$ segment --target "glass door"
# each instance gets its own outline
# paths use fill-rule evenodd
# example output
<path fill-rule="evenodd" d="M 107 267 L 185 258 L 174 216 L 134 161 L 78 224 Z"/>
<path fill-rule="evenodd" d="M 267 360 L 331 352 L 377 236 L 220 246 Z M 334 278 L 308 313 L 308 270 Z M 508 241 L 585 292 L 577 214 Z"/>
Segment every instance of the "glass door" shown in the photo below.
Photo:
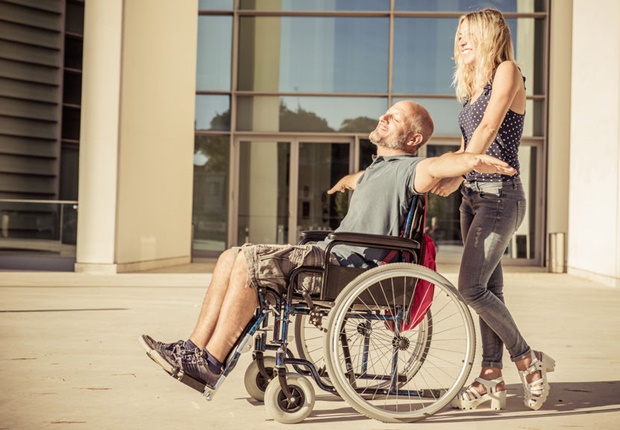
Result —
<path fill-rule="evenodd" d="M 329 140 L 298 138 L 270 140 L 263 138 L 238 138 L 235 146 L 238 153 L 236 170 L 237 192 L 232 194 L 233 213 L 236 213 L 236 237 L 231 238 L 231 242 L 240 245 L 244 243 L 297 243 L 302 230 L 317 229 L 328 230 L 336 228 L 348 208 L 348 194 L 327 195 L 327 190 L 343 176 L 353 171 L 354 139 Z"/>
<path fill-rule="evenodd" d="M 299 142 L 299 157 L 297 163 L 297 187 L 296 212 L 291 220 L 297 230 L 297 238 L 302 230 L 332 230 L 336 228 L 348 210 L 348 193 L 338 193 L 328 196 L 327 191 L 342 177 L 351 172 L 351 145 L 345 143 Z"/>

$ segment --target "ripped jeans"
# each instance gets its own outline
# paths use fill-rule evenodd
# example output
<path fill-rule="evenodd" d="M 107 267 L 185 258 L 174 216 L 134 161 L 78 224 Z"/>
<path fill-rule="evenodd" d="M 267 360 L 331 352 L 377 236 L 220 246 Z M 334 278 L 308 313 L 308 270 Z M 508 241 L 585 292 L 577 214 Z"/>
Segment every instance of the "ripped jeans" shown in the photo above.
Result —
<path fill-rule="evenodd" d="M 461 191 L 463 199 L 460 208 L 461 229 L 464 246 L 458 281 L 458 287 L 466 303 L 473 308 L 479 317 L 482 348 L 482 367 L 502 368 L 503 346 L 505 345 L 513 362 L 521 360 L 530 354 L 531 349 L 519 331 L 515 322 L 505 304 L 503 292 L 503 277 L 501 259 L 513 235 L 524 219 L 526 206 L 525 194 L 519 177 L 502 182 L 464 182 Z"/>

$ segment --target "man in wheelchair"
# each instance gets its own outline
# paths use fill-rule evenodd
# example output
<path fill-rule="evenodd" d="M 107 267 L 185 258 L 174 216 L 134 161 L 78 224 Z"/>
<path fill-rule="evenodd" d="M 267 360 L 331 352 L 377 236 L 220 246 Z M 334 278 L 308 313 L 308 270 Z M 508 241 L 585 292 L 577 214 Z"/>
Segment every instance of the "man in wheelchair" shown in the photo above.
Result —
<path fill-rule="evenodd" d="M 258 305 L 257 287 L 268 287 L 284 294 L 288 289 L 287 281 L 291 272 L 302 266 L 321 266 L 325 260 L 325 248 L 327 244 L 325 240 L 314 244 L 296 245 L 246 245 L 227 250 L 220 256 L 214 269 L 212 281 L 206 292 L 196 326 L 188 339 L 170 343 L 159 342 L 146 335 L 141 336 L 141 341 L 149 356 L 174 377 L 181 372 L 195 382 L 194 388 L 201 390 L 200 384 L 213 388 L 221 377 L 224 361 L 254 315 Z M 419 104 L 411 101 L 402 101 L 393 105 L 381 116 L 375 129 L 370 133 L 369 138 L 378 148 L 373 162 L 362 174 L 343 179 L 333 189 L 345 190 L 352 179 L 357 180 L 348 213 L 336 231 L 366 233 L 398 236 L 413 195 L 428 193 L 441 178 L 456 177 L 474 170 L 484 173 L 499 173 L 513 176 L 516 172 L 508 164 L 488 155 L 464 153 L 449 153 L 433 158 L 417 157 L 417 152 L 432 136 L 434 124 L 427 110 Z M 334 247 L 329 258 L 331 264 L 358 267 L 374 267 L 384 260 L 388 251 L 345 246 Z M 305 276 L 302 288 L 308 291 L 316 290 L 320 277 Z"/>

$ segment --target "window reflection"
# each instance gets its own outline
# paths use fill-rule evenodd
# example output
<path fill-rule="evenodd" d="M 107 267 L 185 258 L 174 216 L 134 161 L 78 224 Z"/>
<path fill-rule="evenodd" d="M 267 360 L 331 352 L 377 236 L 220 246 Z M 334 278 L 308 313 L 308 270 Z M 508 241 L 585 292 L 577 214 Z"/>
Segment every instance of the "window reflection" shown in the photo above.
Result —
<path fill-rule="evenodd" d="M 385 18 L 280 17 L 240 17 L 239 72 L 238 85 L 240 90 L 247 91 L 284 92 L 337 92 L 386 93 L 388 81 L 388 60 L 389 20 Z"/>
<path fill-rule="evenodd" d="M 290 145 L 286 142 L 248 141 L 241 141 L 240 146 L 240 171 L 245 173 L 239 176 L 238 245 L 245 243 L 287 243 L 295 238 L 289 239 L 288 228 Z"/>
<path fill-rule="evenodd" d="M 460 0 L 456 1 L 444 0 L 395 0 L 395 11 L 438 11 L 442 12 L 457 11 L 466 12 L 483 8 L 490 7 L 498 9 L 504 12 L 520 12 L 522 13 L 540 11 L 545 11 L 545 2 L 538 0 Z"/>
<path fill-rule="evenodd" d="M 527 100 L 524 136 L 528 146 L 521 148 L 522 179 L 528 191 L 528 216 L 507 251 L 507 256 L 518 258 L 537 258 L 535 211 L 537 170 L 536 154 L 544 148 L 546 79 L 545 70 L 547 16 L 523 17 L 519 15 L 547 11 L 545 0 L 199 0 L 200 15 L 199 20 L 196 112 L 196 130 L 229 132 L 240 145 L 240 171 L 230 173 L 240 180 L 239 219 L 230 221 L 239 243 L 249 240 L 263 242 L 296 240 L 292 225 L 323 228 L 325 224 L 314 189 L 316 184 L 310 181 L 315 173 L 342 162 L 338 168 L 345 172 L 349 161 L 343 154 L 334 154 L 344 145 L 310 143 L 312 138 L 299 143 L 299 165 L 290 164 L 290 142 L 277 133 L 338 134 L 352 142 L 356 135 L 360 136 L 359 157 L 349 168 L 366 168 L 377 149 L 366 138 L 390 103 L 411 98 L 424 105 L 435 120 L 435 137 L 427 148 L 428 156 L 458 149 L 461 135 L 457 118 L 462 105 L 456 101 L 452 85 L 454 36 L 459 14 L 490 6 L 512 15 L 508 20 L 514 42 L 516 59 L 525 77 Z M 461 247 L 458 208 L 461 197 L 458 193 L 447 199 L 431 196 L 427 229 L 437 238 L 443 261 L 460 258 Z M 290 174 L 304 175 L 297 188 L 289 190 L 299 196 L 298 202 L 288 202 Z M 264 194 L 253 186 L 268 180 L 272 185 L 263 202 L 252 198 Z M 237 36 L 233 37 L 233 12 L 237 8 L 243 12 L 238 14 Z M 297 207 L 297 221 L 291 215 L 287 222 L 287 211 Z M 330 200 L 328 218 L 332 223 L 334 208 Z M 257 135 L 240 138 L 238 132 L 251 132 Z M 231 113 L 235 114 L 236 129 L 231 130 Z M 392 4 L 394 8 L 393 21 L 388 16 Z M 232 82 L 233 63 L 237 82 Z M 205 158 L 197 151 L 196 162 Z M 331 160 L 324 158 L 331 150 Z"/>
<path fill-rule="evenodd" d="M 436 244 L 438 251 L 444 255 L 457 252 L 459 253 L 462 246 L 460 231 L 460 216 L 459 209 L 461 201 L 461 196 L 459 190 L 447 197 L 440 197 L 429 192 L 429 195 L 426 218 L 426 232 L 432 237 Z M 432 145 L 428 144 L 426 148 L 428 158 L 431 157 L 439 156 L 447 152 L 453 152 L 458 150 L 460 146 L 454 145 Z"/>
<path fill-rule="evenodd" d="M 195 140 L 194 161 L 193 213 L 192 222 L 194 233 L 193 249 L 199 253 L 210 251 L 222 251 L 226 248 L 228 225 L 228 203 L 230 152 L 230 140 L 228 136 L 202 136 L 198 135 Z"/>
<path fill-rule="evenodd" d="M 230 130 L 230 96 L 225 96 L 196 95 L 195 130 L 205 131 L 210 130 L 226 131 Z"/>
<path fill-rule="evenodd" d="M 298 230 L 335 230 L 348 211 L 348 193 L 336 193 L 330 196 L 326 193 L 338 180 L 349 173 L 349 144 L 344 143 L 327 143 L 301 142 L 299 147 L 297 222 Z"/>
<path fill-rule="evenodd" d="M 454 63 L 453 58 L 454 36 L 458 23 L 458 19 L 452 18 L 396 18 L 394 28 L 394 67 L 393 90 L 398 93 L 445 94 L 453 94 L 454 92 L 451 86 Z"/>
<path fill-rule="evenodd" d="M 300 132 L 335 132 L 364 133 L 372 131 L 375 127 L 379 117 L 387 110 L 387 98 L 342 98 L 320 97 L 257 97 L 239 97 L 237 108 L 237 128 L 242 131 L 277 131 Z"/>
<path fill-rule="evenodd" d="M 197 61 L 197 66 L 196 89 L 199 91 L 207 90 L 216 91 L 229 91 L 231 88 L 231 63 L 232 41 L 232 17 L 226 16 L 200 16 L 198 20 Z"/>
<path fill-rule="evenodd" d="M 199 0 L 199 10 L 232 10 L 233 8 L 234 0 Z"/>
<path fill-rule="evenodd" d="M 294 11 L 377 11 L 382 10 L 386 11 L 390 9 L 390 0 L 290 0 L 240 0 L 240 9 L 251 10 L 271 10 Z"/>

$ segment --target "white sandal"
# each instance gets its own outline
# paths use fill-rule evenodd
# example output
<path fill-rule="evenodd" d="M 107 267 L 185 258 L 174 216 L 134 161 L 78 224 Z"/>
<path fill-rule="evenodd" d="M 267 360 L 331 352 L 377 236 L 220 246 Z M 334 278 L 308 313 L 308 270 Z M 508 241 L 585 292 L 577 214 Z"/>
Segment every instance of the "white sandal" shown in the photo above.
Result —
<path fill-rule="evenodd" d="M 541 359 L 538 358 L 533 350 L 531 353 L 532 361 L 529 367 L 525 370 L 519 372 L 524 388 L 524 405 L 534 410 L 540 409 L 548 397 L 550 390 L 550 386 L 547 380 L 547 373 L 555 370 L 555 360 L 549 356 L 540 351 Z M 541 376 L 540 378 L 528 383 L 526 377 L 536 372 L 540 372 Z"/>
<path fill-rule="evenodd" d="M 460 391 L 456 397 L 450 403 L 452 407 L 464 410 L 475 409 L 481 404 L 491 400 L 491 409 L 496 410 L 506 409 L 506 390 L 499 391 L 497 388 L 499 384 L 503 383 L 503 378 L 501 377 L 490 380 L 486 380 L 479 377 L 475 381 L 483 385 L 486 389 L 486 393 L 481 395 L 472 385 Z"/>

